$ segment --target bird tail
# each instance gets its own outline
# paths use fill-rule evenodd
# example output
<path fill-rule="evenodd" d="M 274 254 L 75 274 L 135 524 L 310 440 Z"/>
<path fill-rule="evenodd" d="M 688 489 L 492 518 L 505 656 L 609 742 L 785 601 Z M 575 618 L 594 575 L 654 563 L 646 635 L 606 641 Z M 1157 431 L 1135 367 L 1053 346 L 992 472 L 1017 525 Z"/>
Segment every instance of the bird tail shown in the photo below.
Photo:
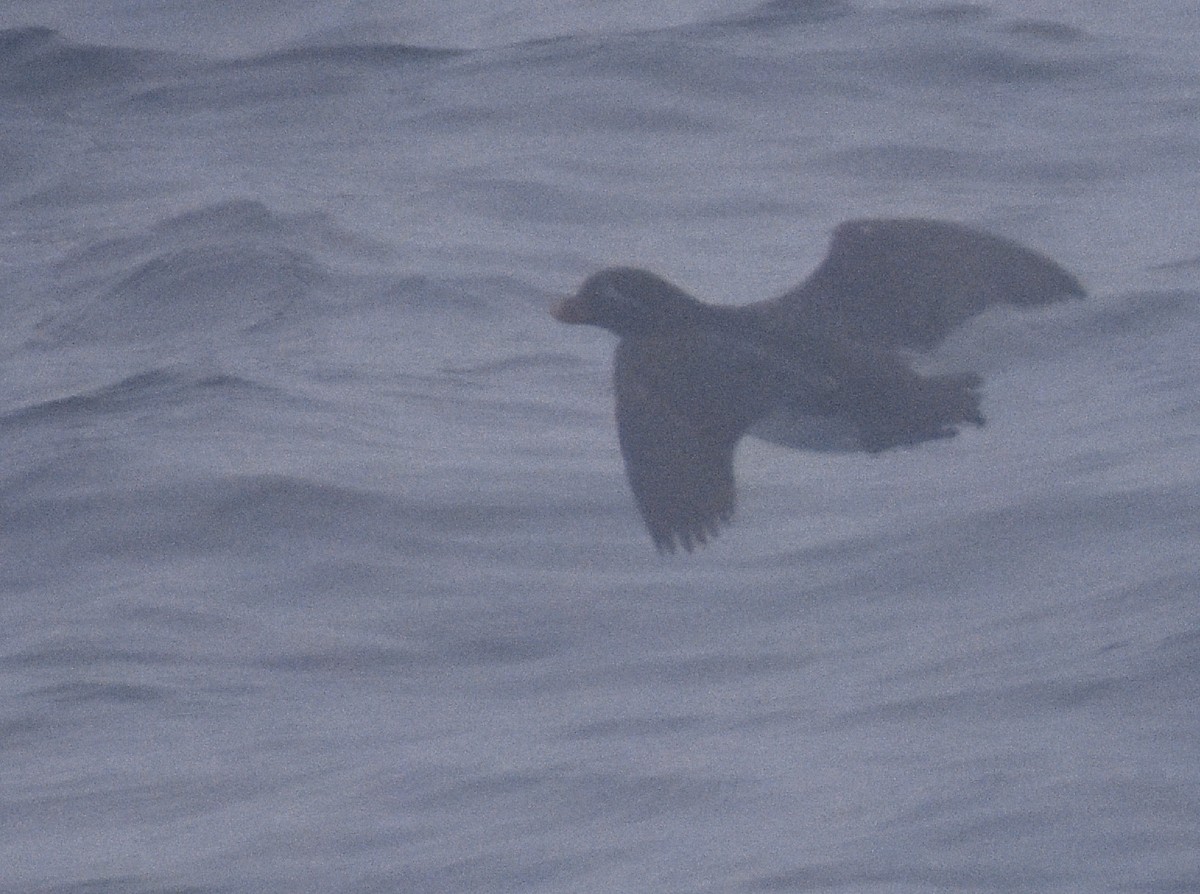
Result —
<path fill-rule="evenodd" d="M 915 445 L 926 441 L 954 437 L 962 424 L 983 425 L 985 421 L 981 408 L 981 377 L 973 373 L 954 373 L 929 376 L 916 376 L 902 401 L 886 416 L 869 420 L 862 433 L 864 447 L 873 452 L 898 447 Z"/>

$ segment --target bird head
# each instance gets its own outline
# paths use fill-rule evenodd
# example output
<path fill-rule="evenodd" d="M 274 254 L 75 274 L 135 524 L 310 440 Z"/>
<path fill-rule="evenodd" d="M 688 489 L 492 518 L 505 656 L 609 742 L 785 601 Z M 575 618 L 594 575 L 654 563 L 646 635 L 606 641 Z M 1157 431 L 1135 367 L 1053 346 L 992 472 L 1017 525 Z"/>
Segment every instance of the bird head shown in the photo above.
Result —
<path fill-rule="evenodd" d="M 681 289 L 656 275 L 641 269 L 623 267 L 605 269 L 588 277 L 574 295 L 562 300 L 550 311 L 555 318 L 563 323 L 596 325 L 610 330 L 619 336 L 662 334 L 694 320 L 703 306 Z"/>

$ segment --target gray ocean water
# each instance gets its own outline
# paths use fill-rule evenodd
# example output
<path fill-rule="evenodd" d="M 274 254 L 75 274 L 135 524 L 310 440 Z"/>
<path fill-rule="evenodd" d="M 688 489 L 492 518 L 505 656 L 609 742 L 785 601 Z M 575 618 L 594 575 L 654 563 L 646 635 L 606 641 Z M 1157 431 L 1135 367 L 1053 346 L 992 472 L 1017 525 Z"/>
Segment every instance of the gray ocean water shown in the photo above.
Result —
<path fill-rule="evenodd" d="M 286 892 L 827 892 L 846 894 L 1200 891 L 1200 22 L 1193 2 L 581 2 L 250 3 L 17 0 L 0 13 L 0 893 L 102 894 Z M 662 558 L 652 549 L 625 484 L 612 418 L 609 335 L 557 325 L 545 311 L 589 273 L 613 262 L 646 265 L 712 301 L 743 303 L 783 292 L 819 263 L 833 225 L 857 216 L 932 216 L 970 223 L 1039 248 L 1079 275 L 1091 297 L 1047 310 L 990 314 L 957 333 L 930 362 L 982 371 L 988 425 L 945 442 L 874 456 L 804 454 L 749 440 L 739 449 L 737 522 L 704 552 Z"/>

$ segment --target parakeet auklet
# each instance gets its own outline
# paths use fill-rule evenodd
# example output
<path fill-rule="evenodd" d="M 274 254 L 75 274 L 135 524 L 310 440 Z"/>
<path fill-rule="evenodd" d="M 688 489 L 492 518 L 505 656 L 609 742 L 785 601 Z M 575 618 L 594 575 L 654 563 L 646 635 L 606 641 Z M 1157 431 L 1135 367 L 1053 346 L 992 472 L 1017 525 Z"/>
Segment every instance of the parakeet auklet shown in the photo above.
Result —
<path fill-rule="evenodd" d="M 1078 280 L 1051 260 L 1012 241 L 949 222 L 915 219 L 850 221 L 837 227 L 826 259 L 805 282 L 776 299 L 740 306 L 708 306 L 652 272 L 633 268 L 609 268 L 589 276 L 576 294 L 552 309 L 556 320 L 606 327 L 618 336 L 614 370 L 618 435 L 630 486 L 655 545 L 661 552 L 704 544 L 732 515 L 735 503 L 733 456 L 737 441 L 747 432 L 794 447 L 875 452 L 955 435 L 961 423 L 983 425 L 977 374 L 919 375 L 903 353 L 933 349 L 957 325 L 995 304 L 1035 306 L 1086 294 Z"/>

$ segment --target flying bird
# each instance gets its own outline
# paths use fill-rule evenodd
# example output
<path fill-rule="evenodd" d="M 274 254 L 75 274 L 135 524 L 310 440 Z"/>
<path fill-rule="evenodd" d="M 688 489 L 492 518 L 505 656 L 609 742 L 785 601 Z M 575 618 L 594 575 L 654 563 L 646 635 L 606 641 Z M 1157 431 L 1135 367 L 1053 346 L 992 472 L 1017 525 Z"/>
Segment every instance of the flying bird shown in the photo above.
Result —
<path fill-rule="evenodd" d="M 923 375 L 914 369 L 906 355 L 935 348 L 956 326 L 994 305 L 1036 306 L 1086 294 L 1079 281 L 1054 261 L 1015 242 L 954 223 L 922 219 L 854 220 L 837 226 L 826 258 L 804 282 L 778 298 L 740 306 L 704 304 L 655 273 L 631 267 L 607 268 L 587 277 L 576 294 L 559 302 L 551 313 L 562 323 L 599 325 L 618 336 L 614 367 L 618 437 L 629 484 L 655 546 L 664 553 L 701 546 L 732 518 L 736 500 L 732 458 L 739 440 L 748 433 L 792 447 L 876 452 L 954 436 L 963 424 L 982 425 L 979 376 L 972 373 Z"/>

